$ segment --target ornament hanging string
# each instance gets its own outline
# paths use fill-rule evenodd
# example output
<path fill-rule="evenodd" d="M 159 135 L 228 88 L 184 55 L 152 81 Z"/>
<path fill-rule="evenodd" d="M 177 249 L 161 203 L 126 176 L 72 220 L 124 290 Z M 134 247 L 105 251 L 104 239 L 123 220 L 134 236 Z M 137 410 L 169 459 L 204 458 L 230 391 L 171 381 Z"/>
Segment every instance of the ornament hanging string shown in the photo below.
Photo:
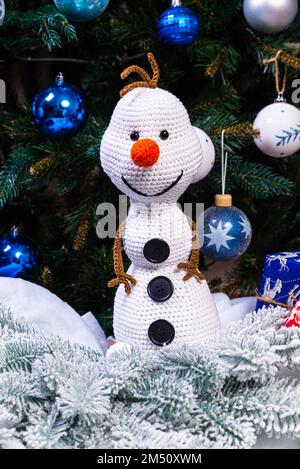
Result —
<path fill-rule="evenodd" d="M 251 241 L 252 233 L 252 229 L 250 221 L 245 213 L 241 210 L 233 205 L 232 195 L 226 191 L 226 184 L 228 164 L 228 159 L 230 148 L 229 146 L 225 148 L 225 137 L 226 129 L 221 130 L 221 189 L 220 193 L 215 194 L 215 202 L 213 206 L 204 211 L 204 228 L 205 234 L 202 249 L 202 253 L 210 259 L 217 261 L 227 261 L 236 259 L 242 255 L 247 249 Z"/>
<path fill-rule="evenodd" d="M 282 98 L 286 88 L 287 74 L 287 66 L 288 65 L 284 64 L 284 75 L 281 88 L 280 87 L 280 79 L 279 62 L 279 58 L 281 54 L 283 51 L 282 50 L 278 50 L 276 54 L 273 58 L 269 59 L 265 59 L 263 60 L 263 64 L 267 64 L 274 63 L 275 65 L 275 79 L 276 89 L 279 98 Z"/>
<path fill-rule="evenodd" d="M 222 195 L 225 195 L 226 185 L 227 170 L 228 156 L 228 152 L 225 152 L 225 146 L 224 142 L 225 136 L 225 129 L 222 130 L 221 139 L 221 179 L 222 191 Z"/>
<path fill-rule="evenodd" d="M 300 68 L 300 58 L 294 56 L 294 55 L 290 54 L 283 50 L 282 49 L 279 59 L 280 62 L 292 67 L 297 70 L 299 70 Z M 264 51 L 269 54 L 275 54 L 277 51 L 273 49 L 265 43 L 260 43 L 260 48 Z M 296 43 L 294 47 L 296 52 L 296 47 Z"/>

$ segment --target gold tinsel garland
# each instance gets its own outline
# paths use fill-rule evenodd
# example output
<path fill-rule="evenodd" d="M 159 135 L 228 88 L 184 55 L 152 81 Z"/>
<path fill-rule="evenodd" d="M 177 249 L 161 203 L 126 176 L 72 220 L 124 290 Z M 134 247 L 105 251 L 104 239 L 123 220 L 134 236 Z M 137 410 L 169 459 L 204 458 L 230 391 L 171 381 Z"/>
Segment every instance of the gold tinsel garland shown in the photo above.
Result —
<path fill-rule="evenodd" d="M 50 155 L 45 157 L 41 160 L 31 166 L 29 171 L 31 176 L 36 177 L 40 175 L 43 172 L 48 169 L 53 165 L 57 158 L 55 155 Z"/>
<path fill-rule="evenodd" d="M 210 64 L 206 67 L 205 76 L 207 76 L 211 78 L 213 78 L 219 70 L 222 62 L 228 52 L 228 47 L 224 47 L 224 48 L 220 50 L 220 51 L 216 56 L 212 63 Z"/>
<path fill-rule="evenodd" d="M 229 135 L 237 137 L 241 136 L 246 137 L 258 137 L 260 132 L 256 129 L 254 129 L 252 124 L 251 123 L 247 123 L 245 124 L 236 124 L 228 127 L 222 128 L 218 128 L 213 131 L 213 135 L 220 137 L 222 133 L 223 129 L 224 131 L 225 129 L 226 135 Z"/>
<path fill-rule="evenodd" d="M 82 220 L 79 227 L 73 243 L 73 249 L 76 251 L 81 251 L 84 247 L 86 243 L 87 238 L 89 231 L 90 225 L 90 221 L 87 219 L 83 219 L 85 220 Z"/>
<path fill-rule="evenodd" d="M 194 106 L 193 106 L 191 110 L 194 111 L 203 110 L 211 108 L 218 104 L 218 103 L 230 98 L 237 96 L 236 89 L 232 88 L 226 92 L 222 95 L 214 97 L 209 100 L 200 102 Z"/>
<path fill-rule="evenodd" d="M 50 288 L 52 284 L 53 278 L 52 272 L 49 266 L 45 266 L 42 270 L 41 277 L 43 285 L 46 288 Z"/>
<path fill-rule="evenodd" d="M 285 64 L 290 66 L 296 69 L 300 69 L 300 59 L 288 53 L 283 50 L 281 50 L 279 55 L 278 56 L 278 60 Z M 274 49 L 266 44 L 262 43 L 264 44 L 260 44 L 260 48 L 269 55 L 274 56 L 278 53 L 278 50 Z"/>

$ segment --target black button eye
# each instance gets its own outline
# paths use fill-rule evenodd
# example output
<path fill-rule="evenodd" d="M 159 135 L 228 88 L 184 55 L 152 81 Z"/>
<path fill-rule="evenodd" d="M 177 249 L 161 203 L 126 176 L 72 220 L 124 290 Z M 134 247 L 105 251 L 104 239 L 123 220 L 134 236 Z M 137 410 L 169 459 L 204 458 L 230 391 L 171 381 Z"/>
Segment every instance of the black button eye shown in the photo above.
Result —
<path fill-rule="evenodd" d="M 167 130 L 163 130 L 162 132 L 161 130 L 160 137 L 162 140 L 167 140 L 169 136 L 169 132 Z"/>
<path fill-rule="evenodd" d="M 139 140 L 139 136 L 140 137 L 138 132 L 137 131 L 133 131 L 130 135 L 131 140 L 135 141 Z"/>

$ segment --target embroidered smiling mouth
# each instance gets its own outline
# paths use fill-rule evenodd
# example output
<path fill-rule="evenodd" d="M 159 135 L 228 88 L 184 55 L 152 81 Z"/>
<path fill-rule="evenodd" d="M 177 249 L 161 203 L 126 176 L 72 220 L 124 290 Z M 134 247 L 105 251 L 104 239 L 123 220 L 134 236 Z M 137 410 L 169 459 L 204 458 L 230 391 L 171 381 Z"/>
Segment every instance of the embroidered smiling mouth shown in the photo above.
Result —
<path fill-rule="evenodd" d="M 122 176 L 122 180 L 128 188 L 137 194 L 146 197 L 152 197 L 159 196 L 164 194 L 173 188 L 181 179 L 183 175 L 183 171 L 181 171 L 181 174 L 177 177 L 178 178 L 174 181 L 167 187 L 161 191 L 155 194 L 147 194 L 140 191 L 136 189 Z"/>

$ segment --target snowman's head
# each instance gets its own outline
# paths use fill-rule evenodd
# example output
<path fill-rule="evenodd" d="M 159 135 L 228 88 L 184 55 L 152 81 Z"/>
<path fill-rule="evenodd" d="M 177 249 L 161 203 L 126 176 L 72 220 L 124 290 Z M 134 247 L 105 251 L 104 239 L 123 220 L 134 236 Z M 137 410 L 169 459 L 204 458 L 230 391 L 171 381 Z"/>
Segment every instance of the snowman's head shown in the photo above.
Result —
<path fill-rule="evenodd" d="M 170 93 L 159 88 L 136 87 L 122 97 L 115 108 L 108 128 L 103 136 L 100 153 L 102 167 L 116 186 L 134 201 L 148 204 L 158 202 L 175 202 L 191 183 L 196 182 L 206 176 L 214 163 L 205 161 L 201 143 L 201 135 L 197 128 L 192 126 L 187 112 L 180 100 Z"/>

